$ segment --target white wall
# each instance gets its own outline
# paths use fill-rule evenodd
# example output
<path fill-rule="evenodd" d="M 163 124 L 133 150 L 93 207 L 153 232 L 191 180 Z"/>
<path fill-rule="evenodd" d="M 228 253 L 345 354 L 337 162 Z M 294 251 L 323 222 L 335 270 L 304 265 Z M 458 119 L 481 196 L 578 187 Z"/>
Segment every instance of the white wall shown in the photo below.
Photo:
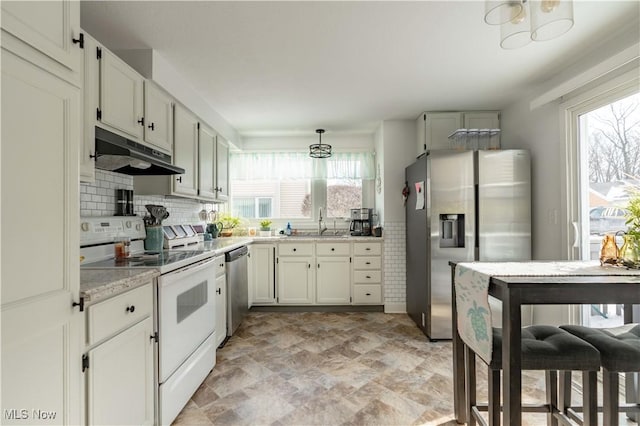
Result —
<path fill-rule="evenodd" d="M 380 165 L 380 169 L 382 176 L 382 194 L 376 194 L 376 201 L 383 226 L 384 246 L 384 297 L 385 313 L 406 313 L 406 237 L 405 212 L 401 194 L 404 183 L 404 169 L 414 161 L 416 133 L 415 120 L 389 120 L 381 123 L 374 135 L 374 144 L 376 148 L 376 160 Z"/>

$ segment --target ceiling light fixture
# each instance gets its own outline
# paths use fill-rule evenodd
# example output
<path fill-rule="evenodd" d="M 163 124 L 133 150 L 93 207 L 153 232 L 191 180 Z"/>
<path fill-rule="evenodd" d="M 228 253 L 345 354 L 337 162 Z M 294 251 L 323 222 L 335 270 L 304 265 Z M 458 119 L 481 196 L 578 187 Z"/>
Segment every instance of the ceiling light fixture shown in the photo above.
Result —
<path fill-rule="evenodd" d="M 573 25 L 573 0 L 485 0 L 485 23 L 501 26 L 501 33 L 500 46 L 505 49 L 513 49 L 521 47 L 532 41 L 546 41 L 557 37 L 569 31 Z"/>
<path fill-rule="evenodd" d="M 313 144 L 309 146 L 310 151 L 309 156 L 312 158 L 326 158 L 331 157 L 332 153 L 331 151 L 332 147 L 328 144 L 322 144 L 322 135 L 326 131 L 323 129 L 317 129 L 316 131 L 319 135 L 319 144 Z"/>

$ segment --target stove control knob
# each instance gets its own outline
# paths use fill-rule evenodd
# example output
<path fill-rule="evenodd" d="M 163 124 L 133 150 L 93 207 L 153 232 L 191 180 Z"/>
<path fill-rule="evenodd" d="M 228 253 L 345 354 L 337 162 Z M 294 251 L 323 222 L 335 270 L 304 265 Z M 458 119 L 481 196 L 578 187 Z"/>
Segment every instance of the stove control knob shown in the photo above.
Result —
<path fill-rule="evenodd" d="M 136 231 L 140 231 L 142 227 L 141 224 L 137 223 L 135 227 Z"/>
<path fill-rule="evenodd" d="M 132 222 L 130 221 L 126 221 L 125 224 L 126 228 L 131 228 L 132 224 Z"/>
<path fill-rule="evenodd" d="M 81 225 L 81 230 L 85 232 L 89 231 L 89 223 L 85 222 L 84 221 Z"/>

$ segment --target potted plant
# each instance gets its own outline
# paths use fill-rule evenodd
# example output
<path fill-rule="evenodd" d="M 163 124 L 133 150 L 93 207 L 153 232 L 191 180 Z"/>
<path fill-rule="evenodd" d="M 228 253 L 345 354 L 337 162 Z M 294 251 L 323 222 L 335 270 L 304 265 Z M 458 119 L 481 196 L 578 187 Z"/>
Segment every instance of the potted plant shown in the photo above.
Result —
<path fill-rule="evenodd" d="M 268 219 L 265 219 L 260 221 L 260 236 L 263 237 L 267 237 L 271 235 L 271 230 L 270 226 L 272 223 L 272 221 Z"/>
<path fill-rule="evenodd" d="M 628 202 L 627 208 L 627 212 L 625 216 L 626 220 L 627 230 L 623 247 L 625 253 L 620 254 L 621 257 L 626 266 L 637 267 L 639 266 L 640 246 L 640 190 L 636 190 L 631 196 Z"/>
<path fill-rule="evenodd" d="M 230 237 L 233 233 L 233 229 L 240 224 L 240 218 L 233 216 L 226 212 L 222 212 L 218 217 L 218 221 L 222 223 L 223 228 L 220 234 L 223 237 Z"/>

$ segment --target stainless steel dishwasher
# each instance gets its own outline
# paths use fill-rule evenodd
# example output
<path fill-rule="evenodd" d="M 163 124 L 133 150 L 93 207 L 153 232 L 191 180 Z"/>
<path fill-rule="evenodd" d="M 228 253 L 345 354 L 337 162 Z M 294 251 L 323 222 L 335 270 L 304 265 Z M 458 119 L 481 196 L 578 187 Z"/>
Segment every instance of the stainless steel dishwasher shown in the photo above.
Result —
<path fill-rule="evenodd" d="M 227 336 L 232 336 L 248 312 L 248 282 L 247 259 L 248 250 L 246 246 L 242 246 L 226 253 L 225 256 L 227 271 Z"/>

